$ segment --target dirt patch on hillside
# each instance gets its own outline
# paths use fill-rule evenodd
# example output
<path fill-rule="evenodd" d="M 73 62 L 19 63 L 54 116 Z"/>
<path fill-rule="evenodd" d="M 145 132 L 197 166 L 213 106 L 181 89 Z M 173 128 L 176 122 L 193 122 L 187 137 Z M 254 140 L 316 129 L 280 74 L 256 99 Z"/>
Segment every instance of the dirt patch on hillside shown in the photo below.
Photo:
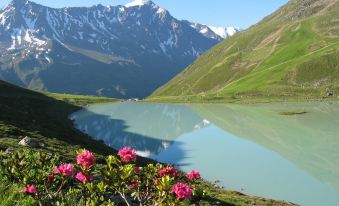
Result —
<path fill-rule="evenodd" d="M 282 27 L 280 28 L 276 31 L 272 33 L 268 36 L 262 41 L 260 42 L 254 50 L 258 50 L 263 48 L 267 46 L 273 42 L 277 42 L 277 39 L 279 39 L 281 35 L 281 34 L 285 27 Z"/>

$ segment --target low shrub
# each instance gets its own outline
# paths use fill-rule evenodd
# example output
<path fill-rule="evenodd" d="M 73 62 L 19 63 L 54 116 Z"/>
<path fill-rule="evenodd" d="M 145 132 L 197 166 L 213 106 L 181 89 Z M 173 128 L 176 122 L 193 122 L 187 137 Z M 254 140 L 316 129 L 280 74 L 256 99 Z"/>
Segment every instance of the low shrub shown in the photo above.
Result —
<path fill-rule="evenodd" d="M 156 164 L 149 164 L 144 167 L 139 167 L 135 164 L 136 160 L 136 151 L 126 147 L 119 151 L 118 156 L 111 155 L 106 158 L 106 164 L 96 164 L 95 155 L 89 151 L 85 150 L 77 151 L 77 155 L 74 163 L 63 163 L 60 157 L 40 152 L 36 152 L 31 150 L 25 150 L 10 154 L 4 152 L 0 152 L 0 177 L 6 181 L 17 183 L 22 186 L 21 192 L 36 201 L 37 205 L 94 205 L 141 205 L 187 205 L 198 200 L 204 196 L 204 190 L 198 186 L 197 182 L 202 178 L 197 170 L 185 175 L 170 165 Z"/>

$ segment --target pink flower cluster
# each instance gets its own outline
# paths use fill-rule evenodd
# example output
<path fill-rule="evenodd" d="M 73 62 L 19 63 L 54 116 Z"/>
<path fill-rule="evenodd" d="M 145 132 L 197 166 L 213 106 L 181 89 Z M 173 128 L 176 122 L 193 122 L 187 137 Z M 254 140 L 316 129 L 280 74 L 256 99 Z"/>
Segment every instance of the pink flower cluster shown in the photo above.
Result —
<path fill-rule="evenodd" d="M 89 151 L 85 150 L 78 154 L 76 158 L 77 164 L 76 166 L 78 170 L 76 170 L 74 164 L 62 164 L 53 170 L 53 174 L 51 174 L 46 178 L 48 182 L 52 184 L 55 180 L 56 174 L 63 176 L 66 180 L 70 180 L 66 177 L 74 177 L 78 181 L 84 184 L 94 181 L 94 176 L 92 175 L 94 167 L 92 167 L 96 162 L 94 154 Z M 173 177 L 168 179 L 176 181 L 184 176 L 180 172 L 172 166 L 168 166 L 158 170 L 154 180 L 154 185 L 160 185 L 162 180 L 167 178 L 161 178 L 167 175 L 172 175 Z M 192 191 L 190 184 L 182 182 L 178 182 L 171 188 L 172 194 L 176 196 L 177 200 L 188 199 L 192 197 Z M 128 147 L 125 147 L 118 151 L 118 155 L 124 163 L 128 163 L 132 161 L 136 161 L 136 151 Z M 37 190 L 35 186 L 31 184 L 26 186 L 26 187 L 20 191 L 33 197 L 38 197 Z M 186 175 L 186 181 L 191 180 L 192 182 L 202 178 L 198 170 L 194 170 L 187 174 Z M 139 187 L 143 183 L 139 180 L 133 180 L 127 184 L 129 189 L 133 190 L 140 189 Z M 143 167 L 139 167 L 132 165 L 134 168 L 134 172 L 138 175 L 143 173 Z M 166 192 L 168 191 L 166 186 Z"/>
<path fill-rule="evenodd" d="M 178 182 L 180 183 L 175 184 L 172 188 L 172 192 L 175 193 L 176 197 L 179 199 L 189 199 L 191 197 L 192 191 L 189 185 L 190 184 L 182 183 Z"/>
<path fill-rule="evenodd" d="M 76 160 L 77 160 L 77 164 L 82 166 L 85 169 L 87 169 L 91 166 L 95 164 L 95 158 L 92 152 L 85 150 L 84 151 L 77 155 Z"/>
<path fill-rule="evenodd" d="M 54 169 L 53 173 L 56 174 L 61 174 L 63 176 L 73 176 L 74 172 L 74 165 L 72 164 L 61 164 L 60 166 Z"/>
<path fill-rule="evenodd" d="M 199 172 L 195 170 L 193 170 L 193 171 L 187 174 L 186 177 L 190 180 L 196 180 L 201 179 L 201 176 Z"/>
<path fill-rule="evenodd" d="M 27 194 L 36 194 L 37 192 L 37 190 L 35 186 L 33 185 L 28 185 L 23 189 L 20 191 Z"/>
<path fill-rule="evenodd" d="M 80 172 L 78 173 L 77 173 L 75 177 L 76 179 L 84 184 L 86 184 L 88 182 L 93 182 L 94 180 L 94 179 L 93 175 L 89 175 L 89 177 L 85 177 L 87 176 L 85 175 L 81 172 Z"/>
<path fill-rule="evenodd" d="M 162 177 L 163 176 L 170 175 L 177 176 L 179 175 L 179 171 L 174 168 L 175 167 L 169 166 L 163 169 L 159 170 L 158 174 Z"/>
<path fill-rule="evenodd" d="M 127 163 L 132 161 L 136 161 L 136 151 L 131 149 L 132 148 L 126 147 L 125 147 L 120 150 L 119 150 L 118 154 L 124 163 Z"/>

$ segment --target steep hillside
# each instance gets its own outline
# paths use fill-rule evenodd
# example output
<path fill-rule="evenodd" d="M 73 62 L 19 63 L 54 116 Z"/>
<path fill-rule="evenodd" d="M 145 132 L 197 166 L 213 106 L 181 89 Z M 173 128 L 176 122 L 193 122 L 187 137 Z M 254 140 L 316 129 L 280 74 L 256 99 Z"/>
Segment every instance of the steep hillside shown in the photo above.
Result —
<path fill-rule="evenodd" d="M 175 18 L 166 10 L 158 6 L 151 1 L 135 1 L 124 6 L 107 6 L 98 5 L 90 7 L 64 8 L 57 9 L 43 6 L 27 0 L 14 0 L 0 12 L 0 79 L 31 89 L 44 90 L 52 92 L 106 96 L 123 98 L 138 97 L 145 97 L 176 75 L 203 53 L 222 39 L 211 30 L 209 36 L 204 35 L 198 30 Z"/>
<path fill-rule="evenodd" d="M 287 4 L 271 15 L 265 18 L 259 23 L 231 38 L 227 39 L 204 54 L 185 70 L 164 86 L 151 95 L 151 100 L 178 101 L 225 100 L 258 98 L 297 99 L 320 98 L 326 96 L 335 96 L 339 91 L 339 2 L 335 0 L 291 0 Z"/>
<path fill-rule="evenodd" d="M 43 94 L 28 90 L 0 81 L 0 150 L 9 148 L 14 149 L 19 147 L 18 143 L 23 137 L 27 136 L 38 142 L 42 145 L 38 150 L 42 150 L 62 154 L 66 157 L 72 157 L 75 149 L 87 147 L 99 154 L 108 154 L 115 151 L 102 143 L 92 140 L 89 137 L 74 129 L 72 121 L 67 118 L 69 114 L 78 110 L 87 104 L 105 102 L 113 102 L 118 100 L 113 99 L 84 96 L 55 94 Z"/>

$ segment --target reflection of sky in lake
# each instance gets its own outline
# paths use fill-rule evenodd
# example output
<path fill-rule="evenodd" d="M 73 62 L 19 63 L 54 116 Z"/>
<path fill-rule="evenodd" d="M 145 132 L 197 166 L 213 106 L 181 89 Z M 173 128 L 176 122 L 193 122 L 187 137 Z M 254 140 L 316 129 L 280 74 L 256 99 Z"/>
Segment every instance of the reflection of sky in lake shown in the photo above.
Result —
<path fill-rule="evenodd" d="M 118 104 L 105 104 L 95 105 L 73 115 L 76 120 L 77 127 L 94 137 L 105 141 L 105 143 L 118 149 L 124 146 L 130 146 L 136 148 L 140 154 L 162 161 L 178 164 L 184 170 L 199 169 L 205 178 L 212 181 L 219 180 L 227 188 L 276 199 L 282 199 L 305 205 L 339 205 L 339 117 L 339 104 L 314 103 L 306 104 L 276 104 L 242 105 L 194 104 L 185 106 L 181 105 L 120 103 Z M 284 111 L 294 111 L 305 110 L 308 114 L 296 116 L 282 116 L 277 113 Z"/>

